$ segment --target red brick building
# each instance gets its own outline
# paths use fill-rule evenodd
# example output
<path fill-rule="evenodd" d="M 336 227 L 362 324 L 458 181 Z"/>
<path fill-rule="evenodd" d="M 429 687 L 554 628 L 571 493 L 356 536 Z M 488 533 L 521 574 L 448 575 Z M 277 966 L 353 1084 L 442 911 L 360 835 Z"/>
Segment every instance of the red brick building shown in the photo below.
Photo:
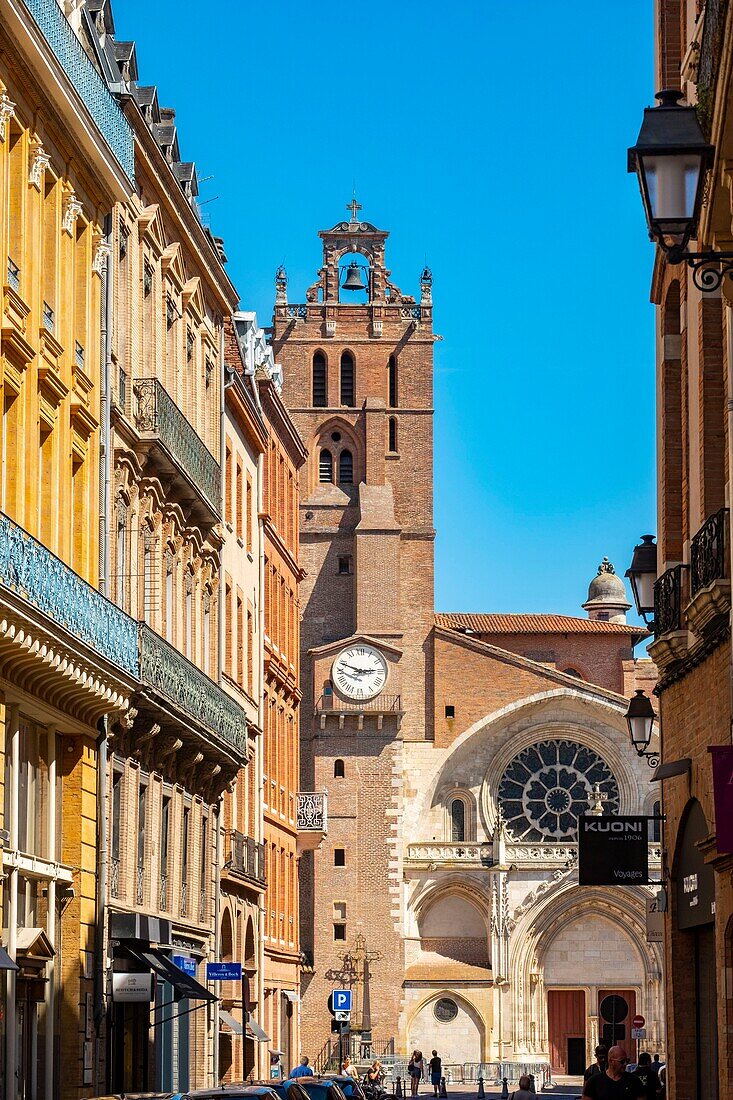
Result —
<path fill-rule="evenodd" d="M 653 811 L 647 771 L 629 747 L 624 715 L 627 695 L 637 683 L 654 686 L 652 662 L 635 662 L 632 648 L 646 633 L 625 623 L 625 586 L 604 561 L 584 603 L 589 617 L 435 615 L 433 597 L 432 455 L 433 373 L 432 276 L 422 271 L 419 302 L 398 290 L 384 264 L 387 233 L 357 219 L 358 206 L 351 203 L 352 218 L 322 233 L 323 265 L 303 304 L 288 304 L 285 273 L 278 274 L 272 349 L 285 370 L 284 400 L 309 451 L 300 482 L 302 716 L 302 785 L 329 793 L 329 841 L 302 862 L 303 1050 L 320 1062 L 329 1050 L 328 992 L 344 982 L 355 990 L 352 1036 L 357 1056 L 438 1046 L 446 1064 L 522 1059 L 570 1073 L 585 1065 L 599 1033 L 630 1040 L 629 1020 L 640 1009 L 651 1019 L 649 1045 L 662 1046 L 661 958 L 645 934 L 645 898 L 639 889 L 602 893 L 577 886 L 574 816 L 591 806 L 625 812 Z M 626 1005 L 626 1024 L 608 1022 L 606 1005 L 615 993 Z M 588 943 L 588 952 L 575 952 L 573 942 Z"/>

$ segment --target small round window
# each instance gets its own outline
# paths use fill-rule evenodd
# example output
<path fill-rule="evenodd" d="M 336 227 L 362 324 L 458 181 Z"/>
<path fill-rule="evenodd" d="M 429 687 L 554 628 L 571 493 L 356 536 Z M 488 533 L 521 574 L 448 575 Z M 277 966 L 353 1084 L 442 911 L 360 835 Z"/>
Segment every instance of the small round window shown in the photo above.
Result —
<path fill-rule="evenodd" d="M 454 1001 L 448 998 L 441 998 L 434 1004 L 434 1014 L 437 1020 L 442 1023 L 448 1023 L 456 1019 L 458 1012 L 458 1006 Z"/>
<path fill-rule="evenodd" d="M 338 431 L 333 431 L 331 434 L 331 440 L 335 443 L 340 442 L 341 438 L 341 433 Z"/>

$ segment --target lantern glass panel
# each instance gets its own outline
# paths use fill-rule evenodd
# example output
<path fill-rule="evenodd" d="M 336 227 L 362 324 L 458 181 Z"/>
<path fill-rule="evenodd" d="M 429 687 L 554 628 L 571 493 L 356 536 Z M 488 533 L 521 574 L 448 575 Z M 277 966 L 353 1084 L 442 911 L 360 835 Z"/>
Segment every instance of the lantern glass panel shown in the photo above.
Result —
<path fill-rule="evenodd" d="M 628 722 L 631 740 L 635 749 L 640 750 L 645 750 L 648 746 L 650 742 L 653 722 L 653 718 L 645 717 L 629 717 Z"/>
<path fill-rule="evenodd" d="M 649 199 L 649 211 L 652 219 L 660 224 L 687 222 L 692 220 L 696 212 L 698 186 L 700 181 L 702 158 L 700 153 L 664 155 L 645 155 L 641 158 Z"/>
<path fill-rule="evenodd" d="M 637 573 L 633 574 L 629 574 L 633 591 L 635 601 L 639 614 L 652 613 L 654 609 L 654 586 L 657 575 L 650 573 Z"/>

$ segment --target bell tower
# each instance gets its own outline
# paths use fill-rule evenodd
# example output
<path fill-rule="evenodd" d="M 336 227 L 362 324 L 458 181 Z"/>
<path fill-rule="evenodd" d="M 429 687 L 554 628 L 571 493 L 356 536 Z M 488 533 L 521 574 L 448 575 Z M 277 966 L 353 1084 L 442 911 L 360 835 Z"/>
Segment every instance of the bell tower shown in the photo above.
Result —
<path fill-rule="evenodd" d="M 422 270 L 419 298 L 405 294 L 393 283 L 386 262 L 387 232 L 360 218 L 356 198 L 348 206 L 350 218 L 321 233 L 323 263 L 302 304 L 290 303 L 285 270 L 277 272 L 272 343 L 275 357 L 284 369 L 283 397 L 309 453 L 300 482 L 300 563 L 306 575 L 301 587 L 301 790 L 329 791 L 329 833 L 321 849 L 304 856 L 301 864 L 302 942 L 314 972 L 303 977 L 303 1049 L 319 1051 L 328 1036 L 327 996 L 333 983 L 325 977 L 360 933 L 387 961 L 373 963 L 371 1009 L 358 1007 L 351 1029 L 397 1036 L 401 1001 L 401 826 L 404 777 L 409 773 L 409 744 L 432 740 L 431 639 L 434 617 L 433 576 L 433 372 L 432 273 Z"/>

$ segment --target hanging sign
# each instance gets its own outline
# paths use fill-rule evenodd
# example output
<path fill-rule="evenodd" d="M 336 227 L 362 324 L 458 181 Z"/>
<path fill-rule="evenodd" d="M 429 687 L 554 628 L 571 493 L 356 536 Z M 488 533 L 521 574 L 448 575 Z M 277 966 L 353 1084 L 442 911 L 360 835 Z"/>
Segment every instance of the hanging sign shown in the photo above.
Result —
<path fill-rule="evenodd" d="M 152 972 L 140 973 L 124 973 L 114 972 L 112 976 L 112 998 L 114 1002 L 150 1002 L 153 998 L 153 976 Z"/>
<path fill-rule="evenodd" d="M 242 964 L 238 962 L 234 963 L 218 962 L 208 962 L 206 965 L 206 978 L 207 982 L 216 981 L 241 981 L 242 975 Z"/>
<path fill-rule="evenodd" d="M 680 841 L 676 872 L 677 899 L 676 916 L 678 929 L 685 930 L 713 922 L 715 918 L 715 874 L 712 867 L 706 862 L 698 844 L 707 838 L 709 830 L 705 816 L 699 802 L 694 802 L 688 814 Z"/>
<path fill-rule="evenodd" d="M 664 937 L 664 913 L 660 910 L 659 899 L 656 897 L 646 899 L 646 939 L 648 943 L 663 943 Z"/>
<path fill-rule="evenodd" d="M 649 882 L 648 863 L 648 818 L 644 816 L 589 815 L 579 816 L 578 844 L 579 876 L 579 885 L 611 885 L 624 886 L 645 884 Z"/>
<path fill-rule="evenodd" d="M 713 782 L 714 792 L 716 847 L 719 854 L 733 853 L 733 746 L 715 746 L 708 749 L 712 756 Z"/>

